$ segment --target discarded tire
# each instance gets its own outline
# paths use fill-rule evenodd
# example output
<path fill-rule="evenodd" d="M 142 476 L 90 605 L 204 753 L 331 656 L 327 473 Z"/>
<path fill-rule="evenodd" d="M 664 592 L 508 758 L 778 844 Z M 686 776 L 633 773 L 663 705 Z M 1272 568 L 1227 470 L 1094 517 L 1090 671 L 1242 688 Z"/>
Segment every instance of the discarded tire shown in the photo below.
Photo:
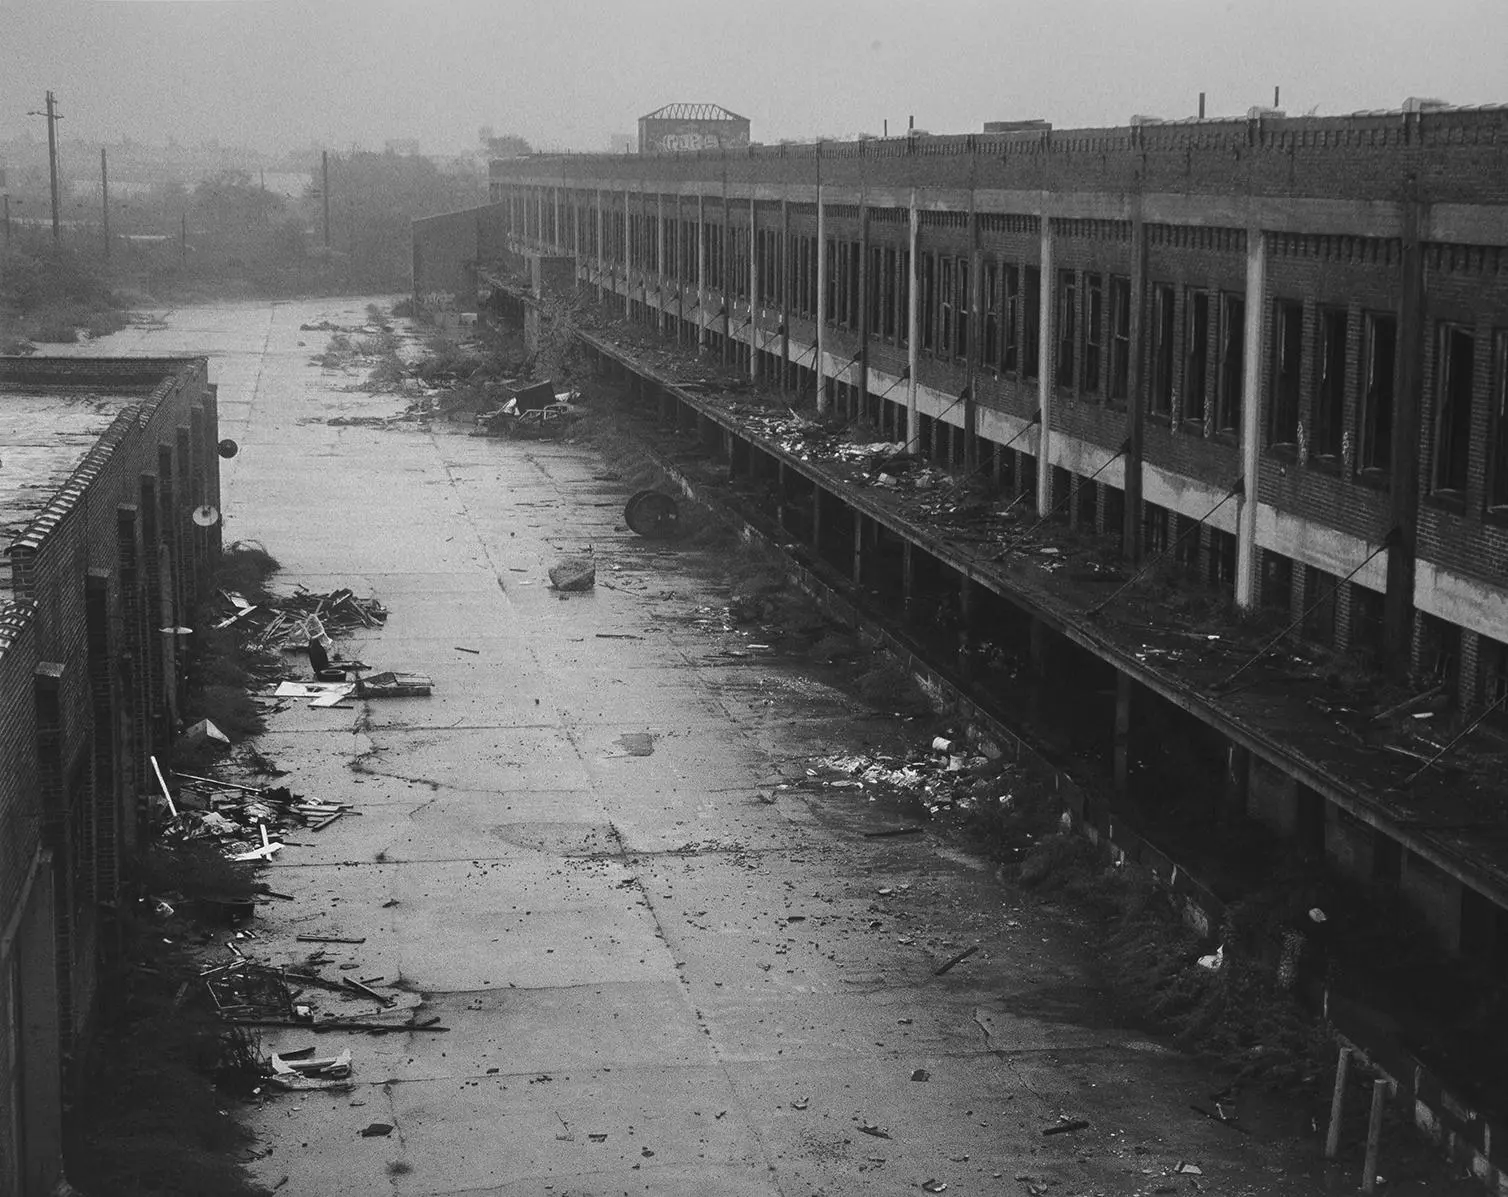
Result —
<path fill-rule="evenodd" d="M 634 533 L 647 538 L 666 538 L 674 535 L 679 529 L 679 513 L 677 503 L 671 496 L 655 491 L 641 491 L 634 495 L 625 507 L 624 516 L 625 523 Z"/>

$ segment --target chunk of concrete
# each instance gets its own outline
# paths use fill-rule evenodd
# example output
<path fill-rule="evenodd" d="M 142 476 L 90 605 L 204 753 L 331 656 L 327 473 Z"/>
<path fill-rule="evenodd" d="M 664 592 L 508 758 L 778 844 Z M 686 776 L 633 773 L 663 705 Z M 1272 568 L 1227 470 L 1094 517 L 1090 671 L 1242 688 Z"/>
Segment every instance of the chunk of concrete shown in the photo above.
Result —
<path fill-rule="evenodd" d="M 552 586 L 557 590 L 578 592 L 592 589 L 595 584 L 596 569 L 594 560 L 590 558 L 568 558 L 548 571 Z"/>

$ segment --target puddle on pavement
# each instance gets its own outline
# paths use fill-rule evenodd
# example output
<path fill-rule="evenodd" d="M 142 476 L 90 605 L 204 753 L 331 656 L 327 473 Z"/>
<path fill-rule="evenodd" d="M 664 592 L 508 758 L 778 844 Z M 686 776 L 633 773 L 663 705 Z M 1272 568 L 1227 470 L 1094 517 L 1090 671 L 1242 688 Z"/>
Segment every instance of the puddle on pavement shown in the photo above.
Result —
<path fill-rule="evenodd" d="M 654 743 L 655 737 L 652 733 L 642 732 L 623 733 L 616 742 L 630 755 L 642 757 L 652 756 L 654 750 Z"/>

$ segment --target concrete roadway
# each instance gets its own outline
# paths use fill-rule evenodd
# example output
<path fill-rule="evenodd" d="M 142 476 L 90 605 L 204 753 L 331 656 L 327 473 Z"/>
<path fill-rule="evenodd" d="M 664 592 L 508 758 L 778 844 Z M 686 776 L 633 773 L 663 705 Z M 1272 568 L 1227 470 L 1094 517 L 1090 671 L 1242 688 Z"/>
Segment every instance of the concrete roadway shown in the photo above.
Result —
<path fill-rule="evenodd" d="M 783 777 L 801 779 L 812 756 L 908 730 L 864 712 L 795 661 L 726 655 L 737 636 L 693 622 L 724 605 L 715 563 L 696 551 L 668 552 L 619 530 L 625 491 L 588 447 L 326 425 L 333 414 L 392 412 L 393 401 L 340 390 L 359 380 L 309 364 L 329 334 L 299 331 L 301 322 L 361 323 L 364 301 L 213 305 L 170 312 L 166 329 L 128 328 L 93 351 L 211 353 L 224 434 L 243 447 L 225 466 L 226 539 L 259 538 L 284 564 L 282 584 L 374 594 L 392 610 L 385 629 L 339 643 L 373 667 L 429 673 L 434 697 L 280 712 L 260 744 L 296 791 L 357 804 L 363 815 L 293 837 L 269 878 L 298 901 L 264 908 L 251 950 L 293 962 L 312 949 L 297 933 L 365 937 L 362 945 L 328 945 L 327 976 L 382 977 L 420 1017 L 439 1016 L 449 1033 L 329 1036 L 274 1032 L 265 1044 L 353 1051 L 352 1091 L 278 1094 L 247 1115 L 261 1142 L 253 1171 L 285 1197 L 352 1195 L 858 1194 L 911 1192 L 1096 1194 L 1321 1192 L 1313 1143 L 1238 1134 L 1193 1111 L 1218 1087 L 1206 1071 L 1167 1048 L 1097 1017 L 1085 979 L 1084 931 L 1069 912 L 1020 901 L 985 864 L 933 837 L 864 839 L 886 816 L 854 790 L 757 792 Z M 600 565 L 596 593 L 564 597 L 549 591 L 545 570 L 562 554 L 592 546 Z M 935 964 L 974 942 L 983 950 L 941 978 Z M 1060 1117 L 1088 1119 L 1089 1129 L 1044 1138 Z M 321 1010 L 370 1011 L 312 991 Z M 361 1137 L 373 1121 L 395 1127 L 388 1137 Z"/>

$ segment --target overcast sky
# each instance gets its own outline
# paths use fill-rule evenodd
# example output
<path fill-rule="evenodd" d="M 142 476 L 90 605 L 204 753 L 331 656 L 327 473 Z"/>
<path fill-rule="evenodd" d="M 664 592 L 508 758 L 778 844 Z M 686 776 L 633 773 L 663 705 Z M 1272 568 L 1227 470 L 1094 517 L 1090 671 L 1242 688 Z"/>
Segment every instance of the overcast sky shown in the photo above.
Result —
<path fill-rule="evenodd" d="M 1508 0 L 881 0 L 842 4 L 819 0 L 599 0 L 0 0 L 0 140 L 43 125 L 26 115 L 52 87 L 65 114 L 64 136 L 243 143 L 269 150 L 310 145 L 381 147 L 388 138 L 418 138 L 427 152 L 464 151 L 484 124 L 549 148 L 604 149 L 612 133 L 633 133 L 637 116 L 670 101 L 715 101 L 752 119 L 754 140 L 881 132 L 886 118 L 893 134 L 915 113 L 917 126 L 937 133 L 975 130 L 986 120 L 1043 117 L 1062 127 L 1124 123 L 1131 114 L 1191 116 L 1204 89 L 1212 116 L 1269 103 L 1278 84 L 1286 111 L 1331 113 L 1397 106 L 1411 94 L 1468 104 L 1508 101 Z"/>

